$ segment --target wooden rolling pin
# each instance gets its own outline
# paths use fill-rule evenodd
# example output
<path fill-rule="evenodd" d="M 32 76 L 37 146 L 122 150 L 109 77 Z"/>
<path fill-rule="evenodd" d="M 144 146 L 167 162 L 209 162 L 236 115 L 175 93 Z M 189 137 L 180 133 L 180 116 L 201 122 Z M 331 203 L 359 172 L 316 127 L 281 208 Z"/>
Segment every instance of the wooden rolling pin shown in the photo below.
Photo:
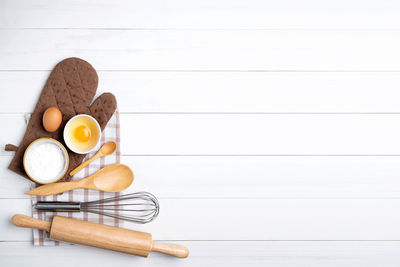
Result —
<path fill-rule="evenodd" d="M 150 251 L 159 252 L 177 257 L 184 258 L 188 256 L 189 252 L 187 248 L 183 246 L 177 245 L 160 243 L 152 241 L 151 234 L 142 232 L 83 221 L 60 216 L 54 216 L 52 222 L 35 219 L 28 216 L 18 214 L 13 216 L 12 221 L 13 224 L 20 227 L 33 228 L 44 230 L 50 233 L 50 238 L 56 240 L 90 246 L 131 254 L 140 256 L 147 257 Z"/>

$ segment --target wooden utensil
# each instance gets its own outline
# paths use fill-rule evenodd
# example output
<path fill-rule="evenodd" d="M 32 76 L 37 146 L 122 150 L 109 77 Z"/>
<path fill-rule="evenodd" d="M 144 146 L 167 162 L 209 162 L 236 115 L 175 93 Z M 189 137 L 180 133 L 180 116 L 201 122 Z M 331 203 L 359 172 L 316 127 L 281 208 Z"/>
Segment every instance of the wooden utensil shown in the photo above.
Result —
<path fill-rule="evenodd" d="M 78 220 L 60 216 L 54 216 L 52 222 L 44 221 L 32 218 L 28 216 L 18 214 L 13 216 L 12 221 L 13 224 L 20 227 L 41 229 L 50 233 L 50 238 L 61 241 L 96 247 L 135 255 L 147 257 L 150 251 L 159 252 L 177 257 L 184 258 L 188 256 L 189 252 L 187 248 L 179 245 L 159 243 L 152 241 L 152 234 L 120 228 Z"/>
<path fill-rule="evenodd" d="M 93 189 L 102 191 L 115 192 L 119 192 L 125 189 L 130 186 L 134 179 L 134 175 L 132 171 L 128 166 L 121 164 L 112 164 L 103 168 L 92 175 L 85 178 L 77 181 L 56 183 L 48 184 L 38 187 L 27 192 L 24 194 L 40 196 L 45 196 L 57 194 L 72 190 L 81 188 L 88 189 Z"/>
<path fill-rule="evenodd" d="M 81 170 L 93 161 L 101 157 L 109 155 L 115 152 L 117 145 L 115 142 L 111 141 L 106 143 L 105 143 L 95 155 L 91 158 L 84 162 L 73 170 L 74 171 L 71 171 L 69 175 L 72 176 Z"/>

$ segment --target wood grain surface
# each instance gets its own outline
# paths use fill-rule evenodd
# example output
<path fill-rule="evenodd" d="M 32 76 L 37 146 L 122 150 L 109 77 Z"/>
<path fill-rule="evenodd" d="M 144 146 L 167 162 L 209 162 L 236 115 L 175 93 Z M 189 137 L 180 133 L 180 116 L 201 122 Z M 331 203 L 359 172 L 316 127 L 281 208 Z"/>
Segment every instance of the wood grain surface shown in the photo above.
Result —
<path fill-rule="evenodd" d="M 147 260 L 79 246 L 32 248 L 30 230 L 12 227 L 11 216 L 16 213 L 30 214 L 31 204 L 25 193 L 30 183 L 5 169 L 12 155 L 0 150 L 0 266 L 30 265 L 35 266 L 97 266 L 106 264 L 156 266 L 383 266 L 399 266 L 400 186 L 400 30 L 400 3 L 390 0 L 320 2 L 315 0 L 251 1 L 117 0 L 50 1 L 5 0 L 0 7 L 0 144 L 18 143 L 24 131 L 25 113 L 31 112 L 50 71 L 59 60 L 72 56 L 81 57 L 94 65 L 99 75 L 99 93 L 110 91 L 116 95 L 121 113 L 122 161 L 135 171 L 135 181 L 126 192 L 149 191 L 159 197 L 161 208 L 159 219 L 147 225 L 128 225 L 133 229 L 152 233 L 155 240 L 186 245 L 192 253 L 187 260 L 171 259 L 161 255 L 150 255 Z"/>

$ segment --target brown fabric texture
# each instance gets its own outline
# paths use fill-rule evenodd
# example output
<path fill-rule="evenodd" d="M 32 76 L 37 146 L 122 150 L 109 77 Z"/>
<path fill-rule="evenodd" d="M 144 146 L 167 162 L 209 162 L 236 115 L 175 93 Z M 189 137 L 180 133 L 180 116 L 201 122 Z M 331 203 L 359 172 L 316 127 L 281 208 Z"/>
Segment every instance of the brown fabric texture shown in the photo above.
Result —
<path fill-rule="evenodd" d="M 87 114 L 93 116 L 99 123 L 102 131 L 118 106 L 115 97 L 110 93 L 105 93 L 101 95 L 90 105 L 96 93 L 98 82 L 98 77 L 94 68 L 87 62 L 78 58 L 69 58 L 62 61 L 55 66 L 48 79 L 42 91 L 39 99 L 29 121 L 25 134 L 8 168 L 13 171 L 29 179 L 24 170 L 23 165 L 23 157 L 25 150 L 29 144 L 38 138 L 43 137 L 48 137 L 56 139 L 65 145 L 63 138 L 63 130 L 66 123 L 69 119 L 78 114 Z M 52 133 L 46 132 L 43 127 L 42 120 L 43 114 L 46 109 L 53 106 L 58 107 L 62 113 L 62 122 L 60 127 L 57 131 Z M 77 154 L 71 151 L 66 147 L 68 151 L 70 162 L 68 172 L 60 181 L 68 181 L 72 178 L 67 174 L 79 165 L 86 155 Z"/>

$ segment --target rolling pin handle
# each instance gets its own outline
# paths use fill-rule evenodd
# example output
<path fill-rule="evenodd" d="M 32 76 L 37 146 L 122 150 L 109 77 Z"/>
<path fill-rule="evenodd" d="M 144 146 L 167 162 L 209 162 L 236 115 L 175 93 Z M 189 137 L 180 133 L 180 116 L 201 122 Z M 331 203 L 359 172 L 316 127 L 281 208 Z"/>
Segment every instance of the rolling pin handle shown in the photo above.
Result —
<path fill-rule="evenodd" d="M 184 246 L 172 244 L 168 244 L 156 242 L 153 241 L 152 244 L 151 251 L 155 252 L 159 252 L 162 253 L 181 258 L 186 258 L 189 254 L 189 250 Z"/>
<path fill-rule="evenodd" d="M 50 231 L 51 223 L 51 222 L 40 220 L 27 216 L 19 214 L 17 214 L 12 217 L 12 223 L 17 226 L 27 228 L 34 228 L 42 230 L 49 232 Z"/>

